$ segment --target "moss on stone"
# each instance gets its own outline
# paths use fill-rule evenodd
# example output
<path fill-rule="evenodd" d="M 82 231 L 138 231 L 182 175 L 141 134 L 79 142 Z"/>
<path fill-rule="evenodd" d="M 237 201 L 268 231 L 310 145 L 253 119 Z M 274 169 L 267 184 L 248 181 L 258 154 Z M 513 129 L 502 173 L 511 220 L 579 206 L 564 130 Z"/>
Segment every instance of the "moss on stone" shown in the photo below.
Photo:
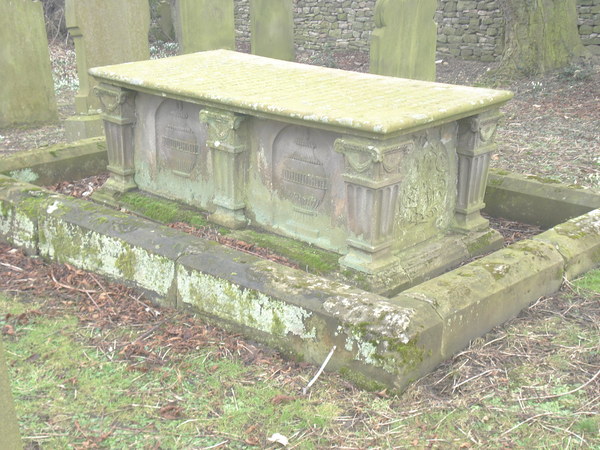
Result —
<path fill-rule="evenodd" d="M 126 279 L 131 280 L 135 277 L 135 268 L 137 260 L 136 256 L 129 246 L 124 246 L 122 253 L 120 253 L 115 263 L 116 268 L 121 272 Z"/>
<path fill-rule="evenodd" d="M 338 254 L 320 249 L 309 244 L 292 239 L 268 233 L 264 233 L 251 230 L 245 230 L 243 231 L 233 231 L 232 236 L 236 238 L 252 244 L 270 249 L 274 252 L 287 258 L 298 264 L 301 269 L 318 274 L 324 274 L 332 272 L 338 269 Z"/>
<path fill-rule="evenodd" d="M 46 200 L 45 196 L 41 197 L 29 197 L 22 200 L 19 204 L 19 209 L 29 217 L 35 217 L 37 216 L 41 206 L 43 205 Z"/>
<path fill-rule="evenodd" d="M 166 224 L 177 222 L 182 222 L 195 227 L 202 227 L 208 225 L 205 215 L 198 211 L 176 202 L 169 200 L 160 198 L 139 192 L 129 192 L 122 195 L 117 201 L 132 211 L 155 221 Z"/>
<path fill-rule="evenodd" d="M 467 247 L 468 251 L 471 256 L 479 255 L 489 250 L 490 245 L 492 244 L 493 238 L 495 235 L 493 231 L 490 231 L 473 242 L 467 242 Z"/>
<path fill-rule="evenodd" d="M 537 176 L 533 175 L 529 175 L 525 178 L 532 180 L 542 183 L 547 184 L 560 184 L 562 183 L 558 180 L 550 178 Z"/>

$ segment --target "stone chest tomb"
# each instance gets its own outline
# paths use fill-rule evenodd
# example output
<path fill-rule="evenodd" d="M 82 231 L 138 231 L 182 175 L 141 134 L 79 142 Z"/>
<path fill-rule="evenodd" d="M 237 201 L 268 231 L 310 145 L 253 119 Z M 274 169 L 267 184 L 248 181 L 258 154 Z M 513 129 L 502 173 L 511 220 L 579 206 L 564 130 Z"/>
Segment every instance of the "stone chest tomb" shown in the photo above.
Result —
<path fill-rule="evenodd" d="M 162 59 L 95 68 L 89 71 L 100 83 L 96 90 L 103 108 L 111 177 L 104 189 L 105 199 L 134 188 L 210 211 L 211 221 L 232 228 L 252 226 L 287 236 L 339 253 L 342 271 L 377 293 L 389 294 L 438 274 L 471 256 L 499 247 L 501 238 L 480 215 L 500 106 L 512 97 L 509 92 L 440 84 L 344 71 L 277 60 L 225 50 L 217 50 Z"/>

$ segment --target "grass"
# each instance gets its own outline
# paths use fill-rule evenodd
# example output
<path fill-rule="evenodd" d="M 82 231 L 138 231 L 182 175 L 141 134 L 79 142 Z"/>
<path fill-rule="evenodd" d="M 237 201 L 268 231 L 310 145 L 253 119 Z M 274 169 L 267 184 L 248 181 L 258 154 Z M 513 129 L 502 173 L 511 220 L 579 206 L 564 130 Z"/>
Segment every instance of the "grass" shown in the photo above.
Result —
<path fill-rule="evenodd" d="M 501 448 L 593 448 L 600 446 L 599 392 L 600 346 L 598 339 L 598 314 L 600 310 L 600 270 L 592 271 L 556 296 L 541 299 L 517 318 L 474 341 L 471 346 L 399 395 L 359 391 L 335 374 L 324 373 L 306 397 L 300 393 L 317 368 L 285 362 L 276 356 L 260 357 L 250 362 L 222 345 L 226 338 L 238 342 L 236 337 L 207 338 L 207 343 L 186 354 L 170 351 L 170 344 L 152 345 L 147 341 L 145 350 L 154 357 L 139 355 L 125 358 L 122 349 L 141 335 L 149 325 L 124 322 L 116 326 L 101 326 L 76 314 L 79 302 L 0 295 L 1 325 L 10 324 L 15 332 L 4 337 L 16 406 L 26 444 L 46 448 L 83 447 L 128 448 L 203 448 L 218 445 L 233 448 L 280 446 L 267 441 L 276 432 L 290 439 L 290 448 L 368 447 Z M 169 320 L 168 311 L 163 311 L 164 320 Z"/>

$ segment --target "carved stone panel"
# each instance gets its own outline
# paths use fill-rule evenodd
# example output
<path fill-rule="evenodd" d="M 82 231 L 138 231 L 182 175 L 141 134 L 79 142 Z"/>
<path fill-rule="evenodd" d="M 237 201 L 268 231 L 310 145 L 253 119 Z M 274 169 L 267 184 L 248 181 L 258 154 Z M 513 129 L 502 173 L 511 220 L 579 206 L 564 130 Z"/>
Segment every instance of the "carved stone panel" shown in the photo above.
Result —
<path fill-rule="evenodd" d="M 454 193 L 456 180 L 454 173 L 455 158 L 454 153 L 456 145 L 455 127 L 452 123 L 443 127 L 429 130 L 415 136 L 415 150 L 404 161 L 403 173 L 396 216 L 397 245 L 401 248 L 410 246 L 444 232 L 448 227 L 453 216 Z"/>
<path fill-rule="evenodd" d="M 199 121 L 198 114 L 199 110 L 196 106 L 176 100 L 168 99 L 163 101 L 156 112 L 155 127 L 157 162 L 160 168 L 169 170 L 176 175 L 188 177 L 195 171 L 203 169 L 201 166 L 206 157 L 206 126 Z"/>
<path fill-rule="evenodd" d="M 296 126 L 287 126 L 277 136 L 273 144 L 273 180 L 275 189 L 281 197 L 291 202 L 294 206 L 294 211 L 301 215 L 312 216 L 328 210 L 326 198 L 331 186 L 331 170 L 332 142 L 315 130 Z"/>

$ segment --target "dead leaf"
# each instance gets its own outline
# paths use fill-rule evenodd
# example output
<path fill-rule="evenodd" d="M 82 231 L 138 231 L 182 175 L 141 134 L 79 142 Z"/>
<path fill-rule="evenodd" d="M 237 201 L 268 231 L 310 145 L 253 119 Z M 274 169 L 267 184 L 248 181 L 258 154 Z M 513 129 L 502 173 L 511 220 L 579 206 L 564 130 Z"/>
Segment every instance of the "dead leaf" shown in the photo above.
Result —
<path fill-rule="evenodd" d="M 284 395 L 277 395 L 271 399 L 271 403 L 275 405 L 282 404 L 286 404 L 291 402 L 295 400 L 296 398 L 292 396 Z"/>
<path fill-rule="evenodd" d="M 183 417 L 183 409 L 175 402 L 171 402 L 159 409 L 159 413 L 161 417 L 168 420 L 172 420 L 177 419 Z"/>

